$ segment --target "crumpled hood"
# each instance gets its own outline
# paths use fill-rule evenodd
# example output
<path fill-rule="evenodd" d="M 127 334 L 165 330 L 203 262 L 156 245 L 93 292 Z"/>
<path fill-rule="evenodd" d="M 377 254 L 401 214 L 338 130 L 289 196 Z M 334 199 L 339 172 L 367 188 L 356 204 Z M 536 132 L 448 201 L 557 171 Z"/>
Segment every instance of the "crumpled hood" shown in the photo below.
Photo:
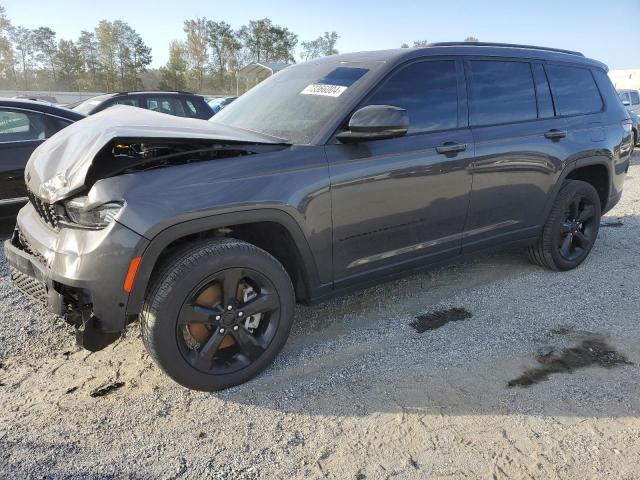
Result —
<path fill-rule="evenodd" d="M 282 139 L 243 130 L 204 120 L 182 118 L 134 107 L 121 105 L 113 107 L 79 121 L 65 128 L 40 145 L 32 154 L 25 169 L 25 176 L 27 188 L 48 203 L 53 203 L 69 196 L 83 188 L 87 173 L 95 157 L 102 148 L 113 139 L 122 137 L 145 138 L 174 138 L 195 139 L 250 143 L 283 143 Z"/>

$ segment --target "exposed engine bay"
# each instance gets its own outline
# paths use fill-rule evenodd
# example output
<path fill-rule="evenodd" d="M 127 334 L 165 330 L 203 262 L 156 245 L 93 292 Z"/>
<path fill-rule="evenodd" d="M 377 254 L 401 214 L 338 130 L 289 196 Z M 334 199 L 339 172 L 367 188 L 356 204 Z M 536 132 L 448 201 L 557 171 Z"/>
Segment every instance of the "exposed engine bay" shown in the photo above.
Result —
<path fill-rule="evenodd" d="M 227 142 L 223 143 L 207 140 L 181 139 L 142 139 L 116 138 L 102 149 L 89 169 L 85 182 L 85 186 L 90 187 L 100 179 L 118 175 L 177 165 L 236 157 L 281 150 L 289 145 L 283 144 L 274 144 Z"/>

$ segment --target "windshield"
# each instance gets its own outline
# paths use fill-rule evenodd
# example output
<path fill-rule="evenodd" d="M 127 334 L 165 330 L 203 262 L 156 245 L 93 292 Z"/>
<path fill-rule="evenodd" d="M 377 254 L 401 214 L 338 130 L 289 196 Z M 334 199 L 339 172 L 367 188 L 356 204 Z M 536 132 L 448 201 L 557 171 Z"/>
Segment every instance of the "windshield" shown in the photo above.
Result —
<path fill-rule="evenodd" d="M 88 114 L 92 111 L 99 105 L 108 98 L 111 96 L 99 96 L 97 97 L 93 97 L 80 103 L 72 108 L 75 111 L 84 114 Z"/>
<path fill-rule="evenodd" d="M 282 138 L 293 144 L 307 144 L 318 134 L 324 125 L 344 103 L 346 97 L 353 93 L 353 88 L 370 70 L 362 64 L 352 64 L 324 61 L 326 62 L 312 62 L 289 67 L 264 81 L 240 97 L 213 117 L 210 121 Z"/>

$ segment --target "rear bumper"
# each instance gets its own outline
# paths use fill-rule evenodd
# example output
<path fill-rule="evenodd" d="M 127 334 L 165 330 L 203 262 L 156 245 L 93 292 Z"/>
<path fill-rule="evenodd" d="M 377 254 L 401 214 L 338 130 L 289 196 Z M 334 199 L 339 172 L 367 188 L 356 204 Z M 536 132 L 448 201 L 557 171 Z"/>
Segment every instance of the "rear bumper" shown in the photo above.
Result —
<path fill-rule="evenodd" d="M 18 288 L 46 306 L 52 313 L 62 316 L 79 328 L 80 340 L 84 346 L 93 350 L 101 348 L 116 339 L 128 322 L 125 311 L 128 295 L 123 289 L 123 281 L 135 250 L 148 241 L 126 227 L 116 222 L 101 230 L 91 230 L 64 228 L 58 231 L 45 224 L 31 205 L 27 204 L 18 214 L 16 230 L 11 239 L 4 243 L 5 255 L 10 266 L 12 279 Z M 83 337 L 90 334 L 102 335 L 102 341 L 98 338 L 91 349 L 92 340 Z"/>

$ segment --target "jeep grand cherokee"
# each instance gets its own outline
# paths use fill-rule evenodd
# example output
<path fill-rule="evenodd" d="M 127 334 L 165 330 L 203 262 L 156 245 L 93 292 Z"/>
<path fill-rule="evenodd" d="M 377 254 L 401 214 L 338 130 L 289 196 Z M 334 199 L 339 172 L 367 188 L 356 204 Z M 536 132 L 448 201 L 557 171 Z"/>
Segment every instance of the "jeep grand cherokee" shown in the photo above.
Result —
<path fill-rule="evenodd" d="M 170 377 L 191 389 L 216 390 L 245 382 L 267 367 L 284 345 L 293 321 L 295 301 L 310 302 L 409 272 L 430 263 L 495 246 L 517 243 L 526 247 L 533 263 L 555 270 L 570 270 L 585 260 L 596 241 L 601 215 L 619 201 L 632 149 L 631 121 L 607 75 L 607 67 L 576 52 L 522 46 L 486 44 L 437 44 L 428 47 L 331 56 L 287 68 L 246 93 L 208 122 L 173 117 L 125 106 L 111 108 L 72 125 L 45 142 L 31 157 L 25 173 L 31 200 L 19 213 L 14 236 L 4 244 L 14 283 L 75 325 L 79 342 L 87 348 L 97 350 L 115 340 L 130 322 L 140 320 L 144 343 L 152 357 Z"/>

